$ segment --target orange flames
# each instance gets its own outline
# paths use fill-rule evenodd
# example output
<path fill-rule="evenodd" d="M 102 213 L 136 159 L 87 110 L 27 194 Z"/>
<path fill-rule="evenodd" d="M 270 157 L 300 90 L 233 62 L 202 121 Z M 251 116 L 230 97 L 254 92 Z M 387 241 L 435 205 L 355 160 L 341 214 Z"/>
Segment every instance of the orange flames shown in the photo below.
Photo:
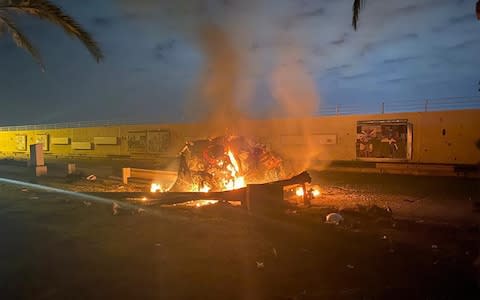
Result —
<path fill-rule="evenodd" d="M 227 153 L 228 156 L 230 160 L 231 164 L 227 166 L 227 168 L 231 173 L 231 178 L 227 180 L 225 180 L 224 186 L 224 190 L 232 190 L 241 188 L 246 186 L 244 177 L 243 176 L 239 176 L 239 173 L 240 169 L 237 161 L 232 151 L 229 149 Z"/>
<path fill-rule="evenodd" d="M 159 192 L 164 192 L 164 190 L 162 186 L 160 184 L 156 183 L 152 183 L 150 188 L 150 192 L 154 193 Z"/>
<path fill-rule="evenodd" d="M 242 176 L 240 176 L 241 172 L 240 169 L 239 164 L 233 152 L 229 148 L 228 151 L 225 153 L 228 158 L 217 160 L 219 161 L 215 163 L 220 167 L 224 166 L 227 171 L 227 175 L 220 182 L 221 190 L 225 191 L 238 189 L 242 188 L 246 186 L 245 178 Z M 206 183 L 196 183 L 191 186 L 191 192 L 200 192 L 207 193 L 211 191 L 213 188 Z M 157 183 L 152 183 L 150 187 L 150 192 L 155 193 L 168 191 L 161 184 Z"/>
<path fill-rule="evenodd" d="M 246 185 L 244 177 L 240 175 L 240 168 L 237 160 L 233 153 L 230 149 L 225 153 L 228 157 L 229 163 L 228 161 L 220 160 L 216 163 L 220 167 L 225 165 L 226 170 L 230 173 L 227 177 L 223 178 L 222 183 L 221 181 L 223 191 L 233 190 L 245 187 Z M 201 185 L 193 184 L 191 190 L 194 191 L 205 192 L 205 193 L 209 192 L 212 188 L 206 184 Z"/>

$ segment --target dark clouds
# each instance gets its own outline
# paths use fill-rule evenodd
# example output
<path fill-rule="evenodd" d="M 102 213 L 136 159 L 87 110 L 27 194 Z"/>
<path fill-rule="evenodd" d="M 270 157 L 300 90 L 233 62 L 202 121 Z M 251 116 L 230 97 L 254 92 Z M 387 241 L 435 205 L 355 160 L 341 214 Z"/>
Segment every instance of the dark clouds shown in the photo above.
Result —
<path fill-rule="evenodd" d="M 275 69 L 301 68 L 317 86 L 319 103 L 324 105 L 362 101 L 368 104 L 377 99 L 416 98 L 471 95 L 476 93 L 478 54 L 480 50 L 480 24 L 473 13 L 474 1 L 431 0 L 369 1 L 361 14 L 359 31 L 353 32 L 350 24 L 351 0 L 322 1 L 318 0 L 183 0 L 171 1 L 149 0 L 114 0 L 88 1 L 66 0 L 61 2 L 62 6 L 79 20 L 100 42 L 107 55 L 105 62 L 100 65 L 95 64 L 77 40 L 72 40 L 55 27 L 23 17 L 19 19 L 19 24 L 39 47 L 46 61 L 47 72 L 42 74 L 34 61 L 5 36 L 0 39 L 2 96 L 2 104 L 10 109 L 0 111 L 1 123 L 24 123 L 126 118 L 139 120 L 182 121 L 185 105 L 198 98 L 196 88 L 204 73 L 206 58 L 197 36 L 201 24 L 212 22 L 223 28 L 242 60 L 237 78 L 239 87 L 246 86 L 249 93 L 231 96 L 249 100 L 245 106 L 255 114 L 268 110 L 265 103 L 270 103 L 274 93 L 268 83 Z M 292 53 L 288 60 L 282 60 L 282 53 Z"/>

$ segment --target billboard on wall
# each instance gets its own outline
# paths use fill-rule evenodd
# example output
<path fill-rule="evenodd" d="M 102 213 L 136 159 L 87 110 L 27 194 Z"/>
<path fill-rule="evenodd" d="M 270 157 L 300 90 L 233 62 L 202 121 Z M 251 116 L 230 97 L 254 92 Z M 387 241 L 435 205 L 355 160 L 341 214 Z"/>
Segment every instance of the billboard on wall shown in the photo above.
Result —
<path fill-rule="evenodd" d="M 26 151 L 27 149 L 27 136 L 25 135 L 16 135 L 15 138 L 15 147 L 17 151 Z"/>
<path fill-rule="evenodd" d="M 396 160 L 408 160 L 412 158 L 412 127 L 407 120 L 383 120 L 357 121 L 356 154 L 357 159 L 362 160 L 387 161 Z"/>
<path fill-rule="evenodd" d="M 50 135 L 46 134 L 35 135 L 35 143 L 38 144 L 42 144 L 43 149 L 44 151 L 48 151 L 49 149 L 49 136 Z"/>
<path fill-rule="evenodd" d="M 145 131 L 132 131 L 128 132 L 128 140 L 127 138 L 128 148 L 129 152 L 146 152 L 147 138 L 147 132 Z"/>
<path fill-rule="evenodd" d="M 166 130 L 158 130 L 154 131 L 148 131 L 147 134 L 147 151 L 150 153 L 155 153 L 168 151 L 167 150 L 170 143 L 170 132 Z"/>
<path fill-rule="evenodd" d="M 158 153 L 167 151 L 170 144 L 170 131 L 166 130 L 151 130 L 147 131 L 132 131 L 128 132 L 128 146 L 129 152 L 137 152 L 146 153 L 144 152 L 153 153 Z"/>

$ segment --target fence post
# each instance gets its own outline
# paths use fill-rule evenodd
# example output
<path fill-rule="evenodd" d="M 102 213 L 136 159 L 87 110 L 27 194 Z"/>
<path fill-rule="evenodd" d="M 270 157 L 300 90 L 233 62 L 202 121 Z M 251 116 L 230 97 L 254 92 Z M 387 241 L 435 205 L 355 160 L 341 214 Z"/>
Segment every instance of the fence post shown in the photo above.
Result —
<path fill-rule="evenodd" d="M 428 110 L 428 99 L 426 99 L 425 102 L 425 112 L 429 111 Z"/>
<path fill-rule="evenodd" d="M 385 110 L 385 104 L 383 101 L 381 104 L 381 114 L 384 114 Z"/>
<path fill-rule="evenodd" d="M 338 117 L 339 113 L 339 104 L 336 104 L 336 114 Z"/>
<path fill-rule="evenodd" d="M 128 179 L 131 175 L 131 168 L 122 168 L 122 180 L 123 184 L 128 184 Z"/>

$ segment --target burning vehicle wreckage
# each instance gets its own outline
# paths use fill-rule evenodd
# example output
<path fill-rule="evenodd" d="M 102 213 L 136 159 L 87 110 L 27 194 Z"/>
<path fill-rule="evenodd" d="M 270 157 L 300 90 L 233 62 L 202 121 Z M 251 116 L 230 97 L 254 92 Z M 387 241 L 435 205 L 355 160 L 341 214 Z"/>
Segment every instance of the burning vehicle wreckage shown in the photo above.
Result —
<path fill-rule="evenodd" d="M 184 191 L 189 190 L 194 192 L 224 191 L 237 189 L 245 187 L 247 183 L 262 183 L 276 181 L 287 178 L 292 173 L 287 168 L 281 157 L 272 151 L 269 151 L 265 145 L 244 137 L 230 136 L 223 136 L 212 139 L 200 140 L 187 142 L 185 146 L 180 153 L 180 162 L 178 178 L 176 183 L 172 191 Z"/>
<path fill-rule="evenodd" d="M 164 200 L 171 199 L 166 203 L 181 203 L 185 199 L 192 200 L 211 199 L 216 201 L 240 201 L 242 205 L 250 209 L 260 203 L 267 206 L 272 205 L 283 204 L 284 200 L 305 204 L 309 204 L 311 199 L 320 195 L 318 187 L 310 185 L 311 181 L 310 175 L 306 172 L 295 175 L 295 171 L 290 164 L 273 151 L 269 150 L 267 146 L 250 138 L 239 136 L 221 136 L 214 138 L 187 142 L 179 154 L 179 163 L 178 176 L 174 185 L 168 190 L 161 193 Z"/>

